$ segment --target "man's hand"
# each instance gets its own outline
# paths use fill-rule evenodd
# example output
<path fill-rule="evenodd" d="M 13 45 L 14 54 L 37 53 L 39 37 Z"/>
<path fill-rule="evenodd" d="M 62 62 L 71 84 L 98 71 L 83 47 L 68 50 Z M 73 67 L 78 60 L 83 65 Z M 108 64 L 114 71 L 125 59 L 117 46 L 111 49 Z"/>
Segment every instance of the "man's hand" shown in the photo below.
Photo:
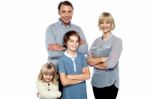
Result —
<path fill-rule="evenodd" d="M 79 43 L 81 45 L 85 43 L 85 41 L 81 39 Z"/>
<path fill-rule="evenodd" d="M 48 45 L 48 50 L 59 51 L 65 50 L 65 47 L 63 47 L 57 44 L 52 44 Z"/>

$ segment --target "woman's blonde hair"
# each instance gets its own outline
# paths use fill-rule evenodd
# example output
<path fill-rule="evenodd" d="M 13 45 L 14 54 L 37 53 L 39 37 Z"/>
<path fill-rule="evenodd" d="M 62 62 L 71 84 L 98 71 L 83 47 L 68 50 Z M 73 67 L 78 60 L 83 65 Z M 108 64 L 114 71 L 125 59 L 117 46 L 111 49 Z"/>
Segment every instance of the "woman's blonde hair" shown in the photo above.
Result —
<path fill-rule="evenodd" d="M 43 74 L 52 74 L 53 75 L 52 82 L 55 84 L 57 84 L 58 76 L 56 72 L 54 64 L 50 63 L 47 63 L 43 65 L 38 76 L 38 80 L 39 80 L 43 82 L 44 82 L 43 78 Z"/>
<path fill-rule="evenodd" d="M 115 26 L 114 18 L 113 17 L 110 13 L 106 12 L 104 12 L 100 15 L 98 23 L 98 27 L 101 28 L 100 26 L 104 20 L 106 20 L 112 24 L 111 30 L 114 30 Z"/>

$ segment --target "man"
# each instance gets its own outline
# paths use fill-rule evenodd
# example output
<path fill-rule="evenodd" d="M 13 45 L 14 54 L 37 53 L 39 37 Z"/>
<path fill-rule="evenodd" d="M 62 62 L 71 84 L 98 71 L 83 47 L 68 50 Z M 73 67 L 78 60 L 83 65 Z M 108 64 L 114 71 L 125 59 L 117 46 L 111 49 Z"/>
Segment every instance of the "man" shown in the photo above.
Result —
<path fill-rule="evenodd" d="M 53 63 L 56 67 L 57 69 L 58 63 L 58 57 L 62 55 L 63 55 L 64 51 L 65 51 L 65 47 L 63 47 L 63 37 L 65 33 L 72 30 L 78 32 L 80 36 L 81 40 L 80 45 L 78 49 L 79 54 L 80 53 L 87 54 L 88 50 L 88 45 L 85 37 L 83 33 L 83 32 L 80 27 L 73 24 L 71 22 L 72 17 L 74 8 L 73 8 L 72 4 L 68 1 L 63 1 L 59 3 L 58 8 L 58 12 L 60 16 L 59 21 L 51 25 L 47 28 L 46 35 L 46 46 L 48 53 L 48 62 L 51 63 L 49 62 Z M 59 90 L 62 91 L 62 86 L 59 81 Z"/>
<path fill-rule="evenodd" d="M 59 56 L 61 56 L 63 53 L 65 49 L 63 46 L 63 37 L 65 33 L 71 30 L 77 31 L 79 34 L 81 39 L 80 46 L 78 50 L 79 53 L 82 53 L 87 54 L 88 49 L 88 45 L 85 37 L 83 33 L 83 32 L 80 27 L 73 24 L 71 22 L 72 17 L 74 8 L 73 8 L 72 4 L 68 1 L 63 1 L 59 3 L 58 8 L 58 12 L 60 16 L 59 21 L 51 25 L 47 28 L 46 35 L 46 46 L 48 53 L 48 62 L 52 62 L 56 66 L 58 65 L 57 61 Z"/>

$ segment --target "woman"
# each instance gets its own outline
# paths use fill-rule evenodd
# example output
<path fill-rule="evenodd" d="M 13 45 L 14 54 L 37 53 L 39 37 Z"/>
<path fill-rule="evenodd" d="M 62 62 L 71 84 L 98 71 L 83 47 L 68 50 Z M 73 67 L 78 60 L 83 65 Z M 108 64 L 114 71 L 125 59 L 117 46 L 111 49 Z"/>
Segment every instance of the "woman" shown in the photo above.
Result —
<path fill-rule="evenodd" d="M 119 83 L 119 74 L 118 67 L 119 59 L 121 54 L 122 48 L 122 40 L 112 34 L 112 30 L 116 27 L 115 26 L 114 20 L 111 14 L 106 12 L 104 12 L 100 15 L 98 23 L 99 28 L 103 33 L 103 35 L 95 40 L 92 45 L 88 55 L 88 64 L 95 68 L 94 69 L 92 79 L 92 85 L 95 98 L 96 99 L 116 99 L 117 93 L 118 93 Z"/>

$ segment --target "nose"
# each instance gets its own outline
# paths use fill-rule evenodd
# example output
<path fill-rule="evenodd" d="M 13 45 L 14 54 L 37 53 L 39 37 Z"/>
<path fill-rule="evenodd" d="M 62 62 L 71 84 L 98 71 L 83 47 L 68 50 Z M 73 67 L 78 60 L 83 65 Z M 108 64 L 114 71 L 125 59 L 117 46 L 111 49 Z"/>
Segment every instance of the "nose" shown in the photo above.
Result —
<path fill-rule="evenodd" d="M 67 11 L 65 14 L 66 18 L 69 14 Z"/>
<path fill-rule="evenodd" d="M 80 43 L 77 42 L 73 42 L 74 45 L 78 45 Z"/>

